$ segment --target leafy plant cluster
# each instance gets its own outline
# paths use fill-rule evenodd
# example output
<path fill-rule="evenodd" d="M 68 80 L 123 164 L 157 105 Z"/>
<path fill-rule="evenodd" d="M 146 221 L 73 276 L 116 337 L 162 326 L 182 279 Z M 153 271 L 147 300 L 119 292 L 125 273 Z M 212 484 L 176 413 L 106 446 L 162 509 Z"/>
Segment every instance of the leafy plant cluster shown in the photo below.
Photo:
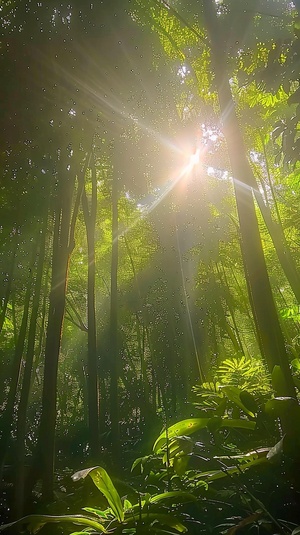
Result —
<path fill-rule="evenodd" d="M 297 521 L 297 503 L 300 493 L 299 479 L 295 473 L 299 460 L 299 454 L 294 446 L 300 443 L 299 429 L 294 427 L 300 416 L 300 409 L 295 399 L 274 397 L 271 389 L 283 378 L 280 368 L 274 368 L 271 379 L 272 385 L 267 382 L 270 378 L 258 361 L 251 362 L 243 357 L 226 360 L 216 371 L 220 382 L 199 384 L 193 390 L 198 402 L 194 403 L 196 415 L 167 426 L 154 442 L 151 454 L 136 459 L 132 465 L 130 483 L 114 481 L 103 467 L 98 466 L 77 471 L 72 477 L 73 481 L 79 481 L 89 476 L 106 501 L 106 506 L 85 506 L 81 514 L 53 515 L 29 515 L 15 522 L 0 527 L 0 532 L 9 527 L 16 529 L 26 525 L 31 533 L 35 533 L 47 523 L 68 523 L 80 527 L 80 531 L 72 531 L 72 535 L 108 533 L 136 534 L 143 533 L 165 534 L 192 533 L 204 533 L 233 535 L 237 533 L 245 533 L 297 535 L 300 531 Z M 267 383 L 260 390 L 257 385 L 262 373 Z M 299 363 L 295 361 L 293 365 L 296 375 L 300 368 Z M 122 496 L 118 490 L 118 486 L 123 489 Z M 250 371 L 254 378 L 249 379 Z M 299 380 L 295 375 L 296 386 Z"/>

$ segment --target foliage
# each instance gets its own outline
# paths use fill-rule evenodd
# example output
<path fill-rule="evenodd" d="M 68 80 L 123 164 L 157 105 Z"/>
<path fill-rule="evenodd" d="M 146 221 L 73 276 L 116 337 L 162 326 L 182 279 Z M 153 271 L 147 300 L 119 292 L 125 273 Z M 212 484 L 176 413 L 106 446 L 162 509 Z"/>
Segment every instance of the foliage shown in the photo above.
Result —
<path fill-rule="evenodd" d="M 226 498 L 233 500 L 235 517 L 229 517 L 216 527 L 222 533 L 235 533 L 243 528 L 250 533 L 252 528 L 256 527 L 258 533 L 263 533 L 278 529 L 283 533 L 289 533 L 288 525 L 283 518 L 279 517 L 274 503 L 265 496 L 266 504 L 260 498 L 262 488 L 267 484 L 272 470 L 276 473 L 275 482 L 279 480 L 283 490 L 285 486 L 285 478 L 293 478 L 292 474 L 298 461 L 297 451 L 291 446 L 299 441 L 299 430 L 295 432 L 290 430 L 286 435 L 280 436 L 277 418 L 287 419 L 291 425 L 299 418 L 299 407 L 293 398 L 270 398 L 265 402 L 262 395 L 258 404 L 249 392 L 234 386 L 225 386 L 221 397 L 217 389 L 217 384 L 205 384 L 201 394 L 196 390 L 199 396 L 198 411 L 205 413 L 206 417 L 185 419 L 169 426 L 158 436 L 153 447 L 154 455 L 137 459 L 133 466 L 133 470 L 139 465 L 144 478 L 147 473 L 150 481 L 154 481 L 154 472 L 157 476 L 156 481 L 169 480 L 169 488 L 181 488 L 192 493 L 207 504 L 211 515 L 215 515 L 215 509 L 208 504 L 215 499 L 225 514 L 226 506 Z M 232 406 L 237 407 L 236 419 L 231 419 Z M 165 468 L 159 468 L 154 459 L 160 459 Z M 202 532 L 211 528 L 211 516 Z M 290 523 L 291 528 L 297 530 L 296 524 Z M 273 446 L 269 445 L 277 438 L 278 442 Z M 291 497 L 292 503 L 296 508 L 296 501 Z M 252 450 L 246 449 L 251 442 Z M 287 474 L 285 471 L 285 465 L 289 466 Z M 286 487 L 285 493 L 290 484 L 287 480 Z"/>
<path fill-rule="evenodd" d="M 270 389 L 270 377 L 263 363 L 260 359 L 248 359 L 244 356 L 239 358 L 225 359 L 216 371 L 216 376 L 221 385 L 228 385 L 235 386 L 241 389 L 250 392 L 268 392 Z"/>
<path fill-rule="evenodd" d="M 159 533 L 166 529 L 168 533 L 182 533 L 188 531 L 174 513 L 170 514 L 170 507 L 179 501 L 195 501 L 193 495 L 182 492 L 168 492 L 152 495 L 148 493 L 141 495 L 132 488 L 128 487 L 137 503 L 132 504 L 126 496 L 121 499 L 119 494 L 110 477 L 102 467 L 93 467 L 75 473 L 71 478 L 75 481 L 90 476 L 97 488 L 105 497 L 108 503 L 109 507 L 103 510 L 93 507 L 84 507 L 83 510 L 89 514 L 67 515 L 29 515 L 15 522 L 1 526 L 0 531 L 13 527 L 26 525 L 29 529 L 35 533 L 48 523 L 69 523 L 89 528 L 88 533 L 112 533 L 116 532 L 129 533 Z M 80 532 L 76 531 L 70 535 L 77 535 L 81 533 L 86 533 L 86 529 Z M 165 501 L 169 505 L 166 513 L 164 505 Z"/>

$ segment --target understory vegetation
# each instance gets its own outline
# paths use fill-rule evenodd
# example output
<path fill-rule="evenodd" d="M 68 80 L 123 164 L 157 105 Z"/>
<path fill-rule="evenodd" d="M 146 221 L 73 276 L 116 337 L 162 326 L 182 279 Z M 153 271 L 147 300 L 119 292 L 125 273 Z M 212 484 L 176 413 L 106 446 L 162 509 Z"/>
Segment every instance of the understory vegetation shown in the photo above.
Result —
<path fill-rule="evenodd" d="M 0 531 L 6 533 L 76 534 L 223 534 L 300 535 L 300 257 L 300 133 L 300 0 L 101 0 L 90 3 L 82 0 L 0 0 L 0 189 L 1 209 L 0 232 L 0 481 Z"/>

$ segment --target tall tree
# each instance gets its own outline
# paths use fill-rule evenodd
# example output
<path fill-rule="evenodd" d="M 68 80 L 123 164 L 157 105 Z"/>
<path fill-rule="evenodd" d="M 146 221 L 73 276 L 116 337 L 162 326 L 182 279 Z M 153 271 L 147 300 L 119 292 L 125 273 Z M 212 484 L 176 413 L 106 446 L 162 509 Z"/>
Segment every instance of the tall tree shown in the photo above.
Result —
<path fill-rule="evenodd" d="M 253 198 L 252 188 L 254 183 L 252 171 L 248 161 L 242 136 L 236 115 L 228 77 L 226 70 L 226 57 L 224 53 L 224 43 L 222 37 L 222 29 L 217 18 L 216 7 L 213 1 L 203 1 L 203 10 L 205 23 L 210 41 L 212 59 L 219 100 L 222 123 L 234 179 L 234 184 L 241 235 L 241 244 L 246 276 L 248 281 L 252 307 L 262 351 L 271 372 L 275 365 L 279 365 L 284 375 L 286 384 L 284 391 L 278 393 L 281 395 L 294 395 L 294 387 L 290 371 L 284 340 L 277 313 L 265 262 Z"/>
<path fill-rule="evenodd" d="M 37 246 L 36 245 L 32 252 L 32 257 L 26 291 L 24 297 L 24 304 L 22 318 L 20 328 L 18 334 L 12 365 L 10 387 L 4 415 L 4 422 L 1 439 L 0 475 L 2 480 L 3 469 L 12 428 L 13 420 L 13 415 L 16 399 L 17 391 L 21 373 L 22 361 L 24 354 L 30 307 L 32 293 L 33 275 L 33 270 L 35 262 Z"/>
<path fill-rule="evenodd" d="M 16 439 L 16 452 L 15 473 L 14 500 L 13 513 L 14 517 L 19 518 L 24 513 L 25 471 L 26 442 L 27 418 L 27 412 L 30 394 L 30 389 L 32 381 L 32 375 L 35 352 L 38 316 L 40 304 L 44 267 L 47 236 L 48 220 L 48 213 L 45 213 L 44 220 L 40 233 L 38 244 L 38 256 L 33 294 L 33 299 L 28 333 L 24 372 L 23 377 L 19 404 L 17 414 Z"/>
<path fill-rule="evenodd" d="M 80 176 L 83 182 L 85 179 L 84 172 L 88 169 L 91 175 L 91 193 L 87 194 L 87 187 L 86 182 L 83 187 L 82 204 L 87 238 L 88 260 L 87 302 L 88 336 L 87 380 L 88 398 L 89 442 L 91 458 L 95 460 L 99 452 L 99 393 L 98 368 L 96 330 L 95 286 L 95 233 L 97 210 L 97 177 L 96 172 L 94 148 L 93 147 L 88 157 L 87 164 Z"/>
<path fill-rule="evenodd" d="M 60 179 L 56 188 L 54 206 L 54 228 L 53 243 L 51 289 L 50 294 L 47 330 L 44 363 L 44 376 L 42 402 L 42 411 L 35 463 L 35 473 L 31 476 L 33 485 L 37 476 L 41 476 L 43 485 L 43 495 L 45 499 L 52 499 L 54 479 L 55 437 L 57 386 L 57 372 L 65 305 L 69 260 L 74 244 L 74 237 L 70 235 L 70 228 L 75 177 L 74 170 L 70 172 L 59 175 Z M 62 171 L 64 162 L 59 162 Z"/>
<path fill-rule="evenodd" d="M 111 268 L 110 285 L 110 318 L 109 322 L 110 344 L 109 354 L 110 362 L 110 405 L 111 433 L 112 447 L 115 459 L 119 462 L 120 456 L 120 438 L 119 405 L 119 388 L 120 366 L 119 343 L 118 311 L 119 307 L 118 290 L 118 274 L 119 252 L 119 210 L 118 206 L 119 200 L 119 190 L 120 170 L 117 157 L 118 153 L 117 146 L 118 148 L 121 139 L 114 139 L 112 144 L 113 166 L 111 184 L 111 203 L 112 215 L 111 219 L 112 229 Z"/>

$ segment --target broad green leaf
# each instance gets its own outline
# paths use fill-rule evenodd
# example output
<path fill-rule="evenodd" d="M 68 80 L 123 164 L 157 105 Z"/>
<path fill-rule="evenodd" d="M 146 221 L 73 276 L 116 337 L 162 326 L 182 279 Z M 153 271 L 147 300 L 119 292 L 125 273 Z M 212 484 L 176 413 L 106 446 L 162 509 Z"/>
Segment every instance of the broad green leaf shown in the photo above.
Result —
<path fill-rule="evenodd" d="M 255 417 L 255 414 L 250 410 L 246 407 L 241 398 L 241 396 L 242 390 L 237 387 L 231 386 L 222 386 L 220 387 L 225 394 L 228 398 L 228 399 L 237 405 L 244 413 L 248 415 L 248 416 Z"/>
<path fill-rule="evenodd" d="M 184 455 L 187 458 L 186 456 L 193 451 L 194 445 L 194 441 L 190 437 L 184 436 L 179 436 L 169 440 L 168 447 L 168 452 L 164 454 L 163 459 L 163 463 L 167 463 L 168 459 L 178 459 L 179 457 Z"/>
<path fill-rule="evenodd" d="M 125 499 L 123 505 L 124 512 L 128 511 L 129 510 L 133 508 L 131 507 L 133 507 L 131 502 L 127 499 Z"/>
<path fill-rule="evenodd" d="M 27 525 L 29 530 L 35 533 L 40 529 L 47 523 L 71 523 L 79 525 L 84 525 L 93 528 L 97 531 L 103 533 L 107 532 L 104 526 L 98 522 L 91 518 L 85 516 L 79 515 L 28 515 L 14 522 L 0 526 L 0 531 L 4 531 L 6 529 L 23 525 Z"/>
<path fill-rule="evenodd" d="M 279 417 L 283 415 L 284 413 L 288 413 L 292 407 L 294 407 L 296 403 L 297 403 L 295 399 L 291 397 L 277 397 L 267 401 L 264 408 L 266 413 L 271 415 L 275 417 Z"/>
<path fill-rule="evenodd" d="M 180 453 L 186 453 L 180 446 L 180 443 L 181 433 L 191 434 L 205 427 L 216 429 L 222 427 L 230 427 L 254 430 L 256 426 L 255 422 L 242 419 L 230 419 L 217 417 L 215 418 L 194 418 L 181 421 L 173 425 L 161 434 L 156 441 L 153 447 L 153 451 L 157 453 L 161 452 L 168 444 L 169 448 L 169 455 L 164 454 L 163 462 L 167 462 L 167 458 L 171 458 Z"/>
<path fill-rule="evenodd" d="M 159 436 L 155 442 L 152 450 L 156 453 L 160 452 L 166 445 L 168 440 L 178 436 L 185 435 L 189 435 L 202 428 L 205 428 L 210 418 L 192 418 L 190 419 L 183 420 L 173 425 L 166 430 Z"/>
<path fill-rule="evenodd" d="M 229 419 L 223 418 L 221 427 L 229 427 L 253 430 L 256 428 L 256 422 L 240 418 L 238 419 Z"/>
<path fill-rule="evenodd" d="M 112 512 L 110 508 L 105 510 L 100 510 L 95 508 L 89 507 L 84 507 L 83 510 L 89 512 L 90 512 L 100 517 L 105 519 L 110 518 L 112 518 Z"/>
<path fill-rule="evenodd" d="M 183 491 L 173 491 L 171 492 L 167 492 L 160 494 L 157 495 L 150 498 L 150 503 L 156 503 L 165 500 L 169 500 L 173 503 L 182 503 L 186 502 L 195 501 L 197 500 L 195 496 L 187 492 Z"/>
<path fill-rule="evenodd" d="M 88 474 L 92 479 L 97 488 L 101 491 L 107 500 L 112 510 L 119 522 L 123 522 L 124 518 L 124 512 L 122 504 L 121 499 L 111 479 L 105 470 L 101 467 L 94 467 L 92 468 L 83 470 L 75 473 L 72 477 L 73 480 L 76 481 L 81 478 L 85 478 Z"/>
<path fill-rule="evenodd" d="M 257 403 L 253 395 L 247 391 L 246 390 L 242 390 L 240 394 L 240 399 L 243 404 L 250 412 L 250 414 L 256 415 L 255 414 L 257 413 L 258 409 Z"/>
<path fill-rule="evenodd" d="M 210 419 L 207 424 L 207 428 L 208 428 L 210 432 L 214 433 L 217 430 L 222 426 L 222 417 L 216 416 Z"/>
<path fill-rule="evenodd" d="M 240 464 L 237 466 L 233 466 L 227 467 L 222 470 L 213 470 L 205 472 L 200 472 L 198 477 L 205 478 L 209 481 L 216 480 L 225 477 L 229 475 L 238 474 L 253 467 L 261 464 L 265 464 L 267 461 L 266 457 L 262 457 L 252 461 Z"/>
<path fill-rule="evenodd" d="M 256 460 L 261 457 L 265 458 L 269 452 L 271 448 L 258 448 L 258 449 L 250 451 L 251 452 L 242 453 L 234 455 L 220 456 L 216 456 L 213 458 L 220 459 L 235 459 L 249 461 Z"/>

